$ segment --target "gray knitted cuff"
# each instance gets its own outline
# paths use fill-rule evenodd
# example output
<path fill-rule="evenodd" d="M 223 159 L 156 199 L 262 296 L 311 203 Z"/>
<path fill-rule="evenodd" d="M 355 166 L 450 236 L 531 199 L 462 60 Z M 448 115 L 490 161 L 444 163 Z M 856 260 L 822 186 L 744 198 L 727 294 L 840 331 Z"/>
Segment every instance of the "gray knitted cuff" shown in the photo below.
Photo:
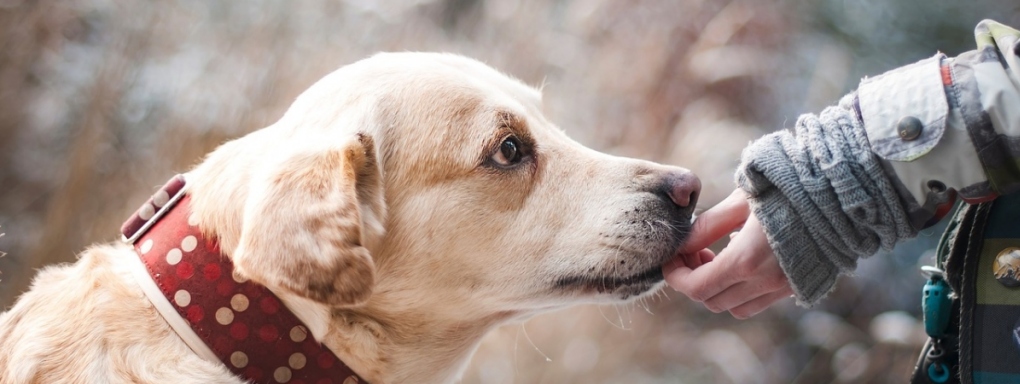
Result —
<path fill-rule="evenodd" d="M 859 258 L 871 256 L 881 248 L 890 249 L 899 241 L 916 235 L 900 202 L 899 197 L 879 161 L 872 153 L 863 127 L 850 107 L 851 97 L 845 98 L 839 107 L 829 107 L 819 115 L 802 115 L 795 126 L 796 136 L 787 131 L 772 133 L 754 142 L 744 150 L 736 176 L 738 186 L 748 193 L 754 213 L 764 227 L 768 240 L 793 288 L 799 304 L 811 306 L 831 291 L 839 274 L 853 272 Z"/>

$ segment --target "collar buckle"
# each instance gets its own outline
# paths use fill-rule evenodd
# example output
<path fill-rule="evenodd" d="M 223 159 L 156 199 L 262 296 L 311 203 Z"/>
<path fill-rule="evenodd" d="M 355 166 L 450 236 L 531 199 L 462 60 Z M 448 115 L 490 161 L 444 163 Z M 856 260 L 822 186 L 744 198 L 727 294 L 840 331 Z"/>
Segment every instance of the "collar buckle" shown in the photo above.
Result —
<path fill-rule="evenodd" d="M 122 241 L 129 244 L 133 244 L 142 236 L 184 196 L 185 196 L 188 190 L 184 174 L 178 174 L 172 178 L 143 204 L 121 227 Z"/>

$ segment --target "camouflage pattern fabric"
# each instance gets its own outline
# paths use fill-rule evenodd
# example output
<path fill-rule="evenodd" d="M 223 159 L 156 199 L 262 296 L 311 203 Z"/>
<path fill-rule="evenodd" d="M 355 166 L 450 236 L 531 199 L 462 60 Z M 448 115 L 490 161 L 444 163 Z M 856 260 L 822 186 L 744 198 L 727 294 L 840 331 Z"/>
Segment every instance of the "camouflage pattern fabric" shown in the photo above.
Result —
<path fill-rule="evenodd" d="M 941 54 L 863 81 L 858 92 L 858 108 L 874 153 L 883 160 L 915 228 L 919 229 L 932 225 L 947 212 L 948 205 L 957 195 L 972 205 L 1020 190 L 1020 31 L 991 20 L 984 20 L 975 27 L 976 49 L 951 58 Z M 915 117 L 919 123 L 916 135 L 904 136 L 902 121 Z M 949 198 L 947 192 L 959 192 Z"/>

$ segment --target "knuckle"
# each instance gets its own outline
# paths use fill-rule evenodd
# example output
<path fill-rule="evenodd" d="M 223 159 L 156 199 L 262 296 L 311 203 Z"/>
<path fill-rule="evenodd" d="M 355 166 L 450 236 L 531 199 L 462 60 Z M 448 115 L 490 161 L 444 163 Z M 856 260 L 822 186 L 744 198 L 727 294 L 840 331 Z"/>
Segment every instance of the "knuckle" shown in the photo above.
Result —
<path fill-rule="evenodd" d="M 745 320 L 749 318 L 750 316 L 742 310 L 733 310 L 729 313 L 735 318 L 741 320 Z"/>
<path fill-rule="evenodd" d="M 694 221 L 692 231 L 694 233 L 698 233 L 705 232 L 711 230 L 714 223 L 714 219 L 709 214 L 709 217 L 700 217 Z"/>
<path fill-rule="evenodd" d="M 770 290 L 778 290 L 784 288 L 788 283 L 786 276 L 782 274 L 777 274 L 769 279 L 768 282 Z"/>
<path fill-rule="evenodd" d="M 738 319 L 743 320 L 748 319 L 756 315 L 760 311 L 756 308 L 754 308 L 743 306 L 730 310 L 730 314 L 734 317 Z"/>
<path fill-rule="evenodd" d="M 679 288 L 672 279 L 670 274 L 665 274 L 664 278 L 665 284 L 671 288 L 676 291 L 679 291 Z"/>
<path fill-rule="evenodd" d="M 710 298 L 707 286 L 698 286 L 693 289 L 688 295 L 691 299 L 695 301 L 704 303 Z M 708 303 L 705 304 L 708 305 Z"/>
<path fill-rule="evenodd" d="M 755 271 L 753 266 L 746 263 L 739 263 L 731 267 L 731 271 L 735 277 L 739 278 L 740 280 L 744 280 L 755 275 Z"/>
<path fill-rule="evenodd" d="M 684 285 L 682 280 L 677 277 L 673 275 L 668 275 L 665 277 L 665 281 L 668 286 L 678 292 L 684 293 L 687 296 L 689 289 Z"/>

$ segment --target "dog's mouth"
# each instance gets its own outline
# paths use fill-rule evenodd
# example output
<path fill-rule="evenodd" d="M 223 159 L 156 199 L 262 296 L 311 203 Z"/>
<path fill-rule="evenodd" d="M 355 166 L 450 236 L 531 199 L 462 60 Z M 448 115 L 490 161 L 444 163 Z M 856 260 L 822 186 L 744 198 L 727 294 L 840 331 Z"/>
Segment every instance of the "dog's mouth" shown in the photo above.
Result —
<path fill-rule="evenodd" d="M 661 266 L 654 266 L 640 273 L 625 277 L 599 276 L 569 276 L 558 279 L 555 283 L 555 287 L 560 290 L 578 290 L 582 292 L 605 294 L 603 293 L 619 294 L 625 298 L 643 293 L 651 289 L 664 279 Z"/>
<path fill-rule="evenodd" d="M 560 293 L 593 297 L 609 296 L 618 299 L 627 299 L 644 294 L 660 286 L 664 279 L 661 266 L 673 258 L 689 236 L 692 224 L 691 215 L 671 211 L 676 207 L 667 205 L 660 199 L 628 212 L 615 222 L 614 230 L 599 233 L 597 248 L 589 257 L 602 259 L 594 263 L 584 262 L 587 268 L 578 268 L 571 272 L 557 276 L 551 283 L 552 289 Z"/>

